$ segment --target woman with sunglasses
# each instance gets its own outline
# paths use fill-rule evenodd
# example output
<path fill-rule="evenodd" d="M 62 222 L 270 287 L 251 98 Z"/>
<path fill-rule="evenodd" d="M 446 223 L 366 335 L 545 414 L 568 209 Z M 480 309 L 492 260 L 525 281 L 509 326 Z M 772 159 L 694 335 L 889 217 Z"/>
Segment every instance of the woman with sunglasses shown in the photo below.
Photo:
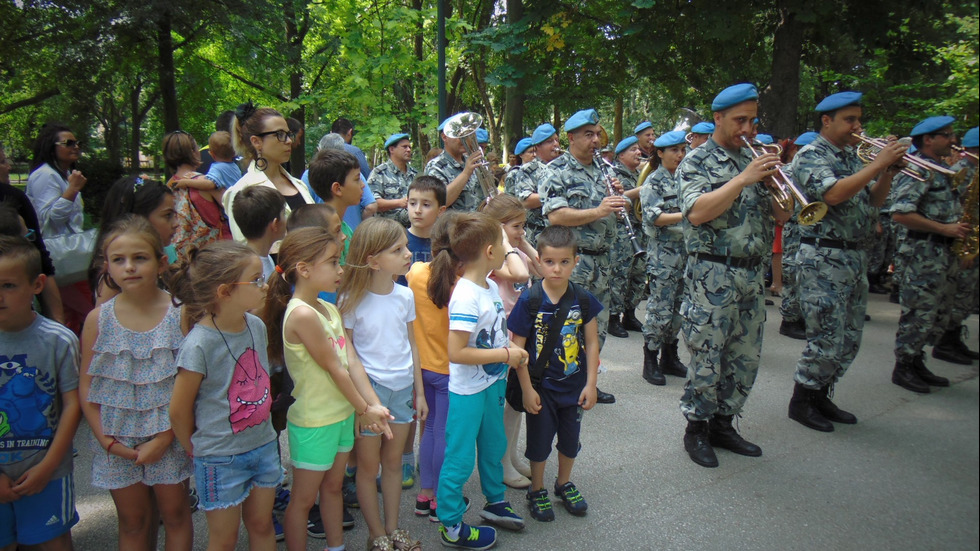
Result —
<path fill-rule="evenodd" d="M 257 108 L 250 102 L 237 106 L 232 131 L 232 141 L 237 152 L 249 161 L 249 166 L 244 176 L 223 194 L 222 200 L 225 210 L 228 214 L 232 235 L 235 240 L 244 243 L 245 239 L 235 221 L 232 211 L 233 200 L 242 189 L 257 185 L 261 185 L 275 189 L 282 194 L 286 202 L 286 213 L 290 212 L 305 204 L 310 204 L 314 202 L 305 184 L 292 176 L 281 166 L 290 159 L 294 134 L 290 130 L 284 117 L 276 110 L 269 108 Z"/>

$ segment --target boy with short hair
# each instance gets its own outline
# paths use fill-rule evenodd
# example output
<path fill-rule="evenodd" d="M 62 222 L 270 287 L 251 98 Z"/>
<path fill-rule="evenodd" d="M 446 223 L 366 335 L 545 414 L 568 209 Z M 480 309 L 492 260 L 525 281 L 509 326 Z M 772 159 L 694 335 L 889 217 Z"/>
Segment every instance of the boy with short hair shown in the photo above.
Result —
<path fill-rule="evenodd" d="M 364 186 L 360 176 L 360 166 L 356 158 L 351 154 L 344 151 L 333 149 L 321 149 L 314 157 L 309 166 L 309 180 L 312 190 L 327 204 L 331 206 L 337 211 L 337 215 L 343 220 L 347 209 L 359 205 Z M 345 221 L 341 225 L 344 234 L 347 238 L 344 243 L 344 249 L 341 256 L 341 264 L 345 264 L 346 256 L 353 231 Z"/>
<path fill-rule="evenodd" d="M 0 310 L 0 548 L 43 545 L 46 550 L 71 550 L 71 529 L 78 521 L 73 492 L 72 442 L 81 417 L 78 392 L 79 343 L 75 335 L 67 328 L 34 312 L 32 308 L 34 297 L 43 289 L 46 277 L 41 273 L 40 253 L 32 244 L 22 237 L 0 235 L 0 292 L 3 296 L 3 306 Z"/>
<path fill-rule="evenodd" d="M 267 280 L 274 271 L 275 263 L 269 255 L 273 245 L 284 237 L 286 233 L 285 212 L 285 199 L 277 190 L 263 186 L 252 186 L 244 189 L 235 196 L 232 207 L 233 215 L 245 240 L 247 246 L 258 254 L 262 262 L 263 278 Z"/>
<path fill-rule="evenodd" d="M 437 218 L 446 211 L 446 185 L 440 180 L 432 176 L 420 175 L 413 180 L 408 189 L 406 210 L 409 218 L 410 226 L 408 230 L 408 247 L 412 254 L 412 263 L 419 262 L 428 262 L 432 261 L 430 234 Z M 407 286 L 406 276 L 399 276 L 397 283 Z"/>
<path fill-rule="evenodd" d="M 578 259 L 576 238 L 573 230 L 565 226 L 549 226 L 539 234 L 536 244 L 544 278 L 520 295 L 506 323 L 513 334 L 513 342 L 529 351 L 529 370 L 518 370 L 527 422 L 527 447 L 525 455 L 530 462 L 533 480 L 526 496 L 531 516 L 539 521 L 551 521 L 555 518 L 547 490 L 543 484 L 545 465 L 557 434 L 558 473 L 553 489 L 569 513 L 578 516 L 586 514 L 587 503 L 570 480 L 574 460 L 580 448 L 579 438 L 583 410 L 590 410 L 596 403 L 596 380 L 599 362 L 599 343 L 596 316 L 604 307 L 586 289 L 569 281 Z M 560 321 L 552 319 L 563 311 L 567 312 Z M 538 362 L 538 356 L 547 354 L 547 361 Z M 557 335 L 548 338 L 551 331 L 558 331 Z M 553 342 L 552 349 L 543 350 Z"/>

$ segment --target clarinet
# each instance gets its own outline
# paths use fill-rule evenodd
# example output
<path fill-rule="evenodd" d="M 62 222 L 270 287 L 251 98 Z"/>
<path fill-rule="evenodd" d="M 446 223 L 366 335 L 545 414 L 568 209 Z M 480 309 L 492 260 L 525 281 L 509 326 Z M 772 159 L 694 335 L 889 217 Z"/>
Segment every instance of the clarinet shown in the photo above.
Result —
<path fill-rule="evenodd" d="M 626 230 L 633 250 L 633 256 L 637 257 L 645 255 L 646 253 L 639 241 L 627 213 L 628 208 L 617 211 L 617 217 L 625 223 Z M 610 172 L 611 166 L 601 155 L 597 148 L 594 152 L 594 160 L 602 174 L 606 187 L 608 196 L 619 196 L 612 184 L 613 174 Z M 629 198 L 624 197 L 628 204 L 632 203 Z"/>

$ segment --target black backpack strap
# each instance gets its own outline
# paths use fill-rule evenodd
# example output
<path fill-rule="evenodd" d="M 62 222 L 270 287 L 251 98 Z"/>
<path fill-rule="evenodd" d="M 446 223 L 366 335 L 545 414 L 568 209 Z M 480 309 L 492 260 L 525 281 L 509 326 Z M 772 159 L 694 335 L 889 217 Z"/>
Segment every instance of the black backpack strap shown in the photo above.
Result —
<path fill-rule="evenodd" d="M 557 309 L 548 326 L 548 334 L 539 354 L 533 365 L 529 367 L 529 375 L 533 386 L 537 387 L 543 378 L 546 367 L 559 341 L 562 327 L 575 300 L 576 294 L 575 288 L 570 285 L 559 301 Z M 543 290 L 539 281 L 534 285 L 529 293 L 529 307 L 535 305 L 530 301 L 537 300 L 536 308 L 531 311 L 532 319 L 536 320 L 541 303 Z M 532 339 L 525 344 L 526 349 L 530 351 L 535 339 Z M 534 287 L 538 288 L 536 293 Z"/>

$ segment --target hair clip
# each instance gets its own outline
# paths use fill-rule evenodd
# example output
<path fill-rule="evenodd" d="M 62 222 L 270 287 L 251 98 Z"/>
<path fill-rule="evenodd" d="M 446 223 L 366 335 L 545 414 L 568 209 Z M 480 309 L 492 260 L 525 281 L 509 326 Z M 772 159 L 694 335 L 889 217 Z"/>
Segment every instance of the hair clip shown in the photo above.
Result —
<path fill-rule="evenodd" d="M 143 178 L 138 176 L 135 178 L 133 186 L 134 194 L 138 192 L 145 182 Z"/>
<path fill-rule="evenodd" d="M 284 272 L 283 268 L 279 265 L 275 265 L 275 268 L 274 268 L 277 273 L 281 275 L 285 273 Z"/>
<path fill-rule="evenodd" d="M 257 109 L 250 99 L 245 103 L 243 103 L 238 106 L 235 111 L 235 115 L 240 124 L 244 124 L 251 116 Z"/>

